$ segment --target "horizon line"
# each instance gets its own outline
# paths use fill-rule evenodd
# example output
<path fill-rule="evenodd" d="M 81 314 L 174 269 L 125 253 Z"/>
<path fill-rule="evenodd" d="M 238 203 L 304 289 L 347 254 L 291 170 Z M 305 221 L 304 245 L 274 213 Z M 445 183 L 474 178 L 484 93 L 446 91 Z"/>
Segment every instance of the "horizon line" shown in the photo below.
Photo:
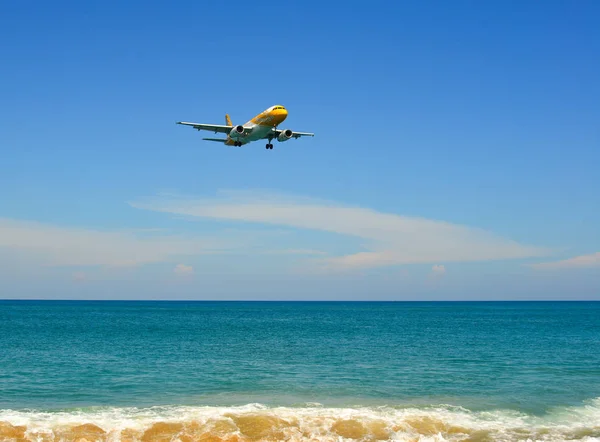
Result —
<path fill-rule="evenodd" d="M 429 300 L 338 300 L 331 299 L 317 300 L 303 300 L 299 299 L 281 300 L 241 299 L 229 299 L 225 300 L 221 299 L 63 299 L 19 298 L 0 298 L 0 302 L 13 301 L 59 302 L 225 302 L 258 302 L 262 303 L 267 302 L 272 303 L 295 302 L 302 302 L 321 303 L 325 302 L 334 303 L 387 303 L 410 302 L 425 302 L 432 303 L 437 302 L 441 303 L 450 302 L 600 302 L 600 299 L 490 299 L 486 300 L 480 299 L 475 299 L 471 300 L 465 299 Z"/>

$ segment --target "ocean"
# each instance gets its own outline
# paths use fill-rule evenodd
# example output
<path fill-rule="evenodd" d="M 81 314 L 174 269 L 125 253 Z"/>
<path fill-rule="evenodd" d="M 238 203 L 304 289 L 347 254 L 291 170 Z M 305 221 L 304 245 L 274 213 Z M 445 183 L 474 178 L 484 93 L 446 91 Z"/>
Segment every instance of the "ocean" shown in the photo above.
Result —
<path fill-rule="evenodd" d="M 375 440 L 414 441 L 600 441 L 600 302 L 254 302 L 24 301 L 0 300 L 0 441 L 198 441 L 305 440 L 318 441 Z"/>

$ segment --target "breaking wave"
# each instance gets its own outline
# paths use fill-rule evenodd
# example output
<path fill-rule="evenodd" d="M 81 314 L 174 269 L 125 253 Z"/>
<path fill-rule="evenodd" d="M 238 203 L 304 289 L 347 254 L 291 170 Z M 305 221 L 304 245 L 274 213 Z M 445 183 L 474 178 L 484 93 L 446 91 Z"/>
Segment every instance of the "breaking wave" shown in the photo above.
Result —
<path fill-rule="evenodd" d="M 252 404 L 236 407 L 197 407 L 179 406 L 140 408 L 111 408 L 81 409 L 57 412 L 0 410 L 0 441 L 84 442 L 151 441 L 163 442 L 222 441 L 381 441 L 468 441 L 472 442 L 505 441 L 600 441 L 600 397 L 581 406 L 556 408 L 542 417 L 508 410 L 484 411 L 472 411 L 460 407 L 443 405 L 417 408 L 384 407 L 330 408 L 311 403 L 304 407 L 269 407 L 259 404 Z"/>

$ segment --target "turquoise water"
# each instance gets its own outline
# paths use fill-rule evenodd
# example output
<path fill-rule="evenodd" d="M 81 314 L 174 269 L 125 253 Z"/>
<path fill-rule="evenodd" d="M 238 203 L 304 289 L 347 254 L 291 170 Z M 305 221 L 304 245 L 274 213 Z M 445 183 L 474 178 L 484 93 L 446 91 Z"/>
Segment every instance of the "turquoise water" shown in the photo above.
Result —
<path fill-rule="evenodd" d="M 536 428 L 544 421 L 577 415 L 579 427 L 591 429 L 584 435 L 590 440 L 600 437 L 600 320 L 600 302 L 147 302 L 8 301 L 0 301 L 0 421 L 32 425 L 43 416 L 89 413 L 88 421 L 110 413 L 131 416 L 132 410 L 161 410 L 163 418 L 176 409 L 192 413 L 209 408 L 216 410 L 276 410 L 310 414 L 312 410 L 387 410 L 392 413 L 429 410 L 436 415 L 445 412 L 450 421 L 464 412 L 476 420 L 491 413 L 505 424 L 512 415 L 526 419 L 521 428 Z"/>

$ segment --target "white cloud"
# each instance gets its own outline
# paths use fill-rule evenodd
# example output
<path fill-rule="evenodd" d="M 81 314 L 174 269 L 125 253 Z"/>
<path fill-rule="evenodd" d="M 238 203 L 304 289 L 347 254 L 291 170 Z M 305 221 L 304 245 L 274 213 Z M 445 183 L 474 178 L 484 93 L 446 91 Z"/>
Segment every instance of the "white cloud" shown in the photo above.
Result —
<path fill-rule="evenodd" d="M 429 273 L 427 278 L 428 280 L 427 284 L 432 284 L 434 285 L 429 287 L 435 287 L 436 284 L 443 279 L 446 273 L 446 269 L 444 265 L 440 264 L 438 265 L 433 265 L 430 272 Z"/>
<path fill-rule="evenodd" d="M 133 207 L 192 217 L 249 222 L 325 231 L 366 239 L 365 251 L 331 258 L 322 258 L 320 263 L 331 269 L 346 269 L 376 267 L 387 265 L 418 263 L 519 259 L 547 255 L 547 250 L 522 244 L 476 228 L 440 221 L 378 212 L 370 209 L 344 206 L 329 202 L 264 193 L 242 192 L 228 192 L 217 198 L 203 199 L 164 196 L 131 203 Z"/>
<path fill-rule="evenodd" d="M 530 266 L 536 269 L 543 270 L 559 269 L 580 268 L 585 268 L 600 267 L 600 251 L 592 254 L 579 256 L 559 261 L 552 262 L 548 262 L 533 264 Z"/>
<path fill-rule="evenodd" d="M 446 273 L 446 269 L 444 265 L 434 265 L 431 271 L 433 275 L 438 276 L 442 276 Z"/>
<path fill-rule="evenodd" d="M 188 266 L 183 264 L 178 264 L 174 269 L 173 271 L 178 275 L 184 276 L 188 275 L 192 275 L 194 272 L 194 270 L 192 266 Z"/>
<path fill-rule="evenodd" d="M 167 261 L 182 256 L 210 253 L 217 253 L 226 249 L 228 244 L 221 240 L 203 239 L 169 235 L 159 235 L 154 231 L 131 232 L 127 231 L 102 231 L 87 229 L 60 227 L 34 222 L 5 219 L 0 218 L 0 252 L 21 256 L 25 253 L 36 263 L 51 266 L 105 266 L 120 267 Z"/>

